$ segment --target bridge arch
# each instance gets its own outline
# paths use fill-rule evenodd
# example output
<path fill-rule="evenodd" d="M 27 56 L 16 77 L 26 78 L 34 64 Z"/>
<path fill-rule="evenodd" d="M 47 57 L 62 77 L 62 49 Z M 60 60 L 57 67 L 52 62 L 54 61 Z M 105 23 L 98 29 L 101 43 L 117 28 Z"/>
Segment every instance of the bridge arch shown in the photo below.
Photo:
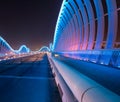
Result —
<path fill-rule="evenodd" d="M 49 52 L 50 51 L 49 47 L 45 46 L 41 47 L 39 51 L 44 52 Z"/>
<path fill-rule="evenodd" d="M 15 51 L 11 48 L 11 46 L 5 41 L 7 40 L 4 40 L 0 35 L 0 56 L 3 56 L 8 53 L 13 52 Z"/>
<path fill-rule="evenodd" d="M 118 16 L 117 14 L 120 9 L 118 6 L 117 8 L 117 4 L 116 0 L 105 0 L 104 2 L 101 0 L 93 0 L 95 1 L 89 0 L 63 0 L 62 6 L 59 14 L 58 19 L 56 26 L 54 37 L 53 46 L 54 51 L 73 51 L 90 50 L 97 49 L 95 50 L 102 49 L 106 49 L 115 48 L 116 38 L 118 29 Z M 107 15 L 108 21 L 107 26 L 106 28 L 106 23 L 105 19 Z M 107 36 L 107 39 L 104 40 L 104 37 Z M 105 30 L 108 29 L 108 30 L 106 33 Z M 106 5 L 106 7 L 103 6 Z M 61 27 L 62 25 L 62 29 Z"/>
<path fill-rule="evenodd" d="M 107 65 L 120 66 L 120 32 L 120 5 L 119 0 L 63 0 L 63 1 L 58 18 L 55 30 L 53 43 L 52 48 L 53 48 L 53 52 L 61 53 L 66 56 L 83 60 L 91 61 L 97 63 L 101 63 Z"/>

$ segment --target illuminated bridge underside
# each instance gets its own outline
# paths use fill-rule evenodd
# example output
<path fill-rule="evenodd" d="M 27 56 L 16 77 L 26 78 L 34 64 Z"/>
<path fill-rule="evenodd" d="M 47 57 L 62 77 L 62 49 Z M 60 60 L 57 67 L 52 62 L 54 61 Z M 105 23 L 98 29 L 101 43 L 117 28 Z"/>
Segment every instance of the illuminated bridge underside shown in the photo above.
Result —
<path fill-rule="evenodd" d="M 63 52 L 60 54 L 64 54 L 65 56 L 79 59 L 83 60 L 87 60 L 98 63 L 107 65 L 111 65 L 115 67 L 119 67 L 120 65 L 120 40 L 119 35 L 120 37 L 119 30 L 118 31 L 119 27 L 120 29 L 118 16 L 120 12 L 120 5 L 118 4 L 119 0 L 64 0 L 59 14 L 58 19 L 56 26 L 53 44 L 52 50 L 55 52 Z"/>

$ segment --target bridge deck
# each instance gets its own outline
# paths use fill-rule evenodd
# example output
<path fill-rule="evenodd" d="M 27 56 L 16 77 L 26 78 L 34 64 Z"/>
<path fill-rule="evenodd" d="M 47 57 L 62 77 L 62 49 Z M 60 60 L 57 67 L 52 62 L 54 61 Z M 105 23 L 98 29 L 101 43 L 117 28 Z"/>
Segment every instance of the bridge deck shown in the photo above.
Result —
<path fill-rule="evenodd" d="M 51 71 L 48 60 L 46 55 L 42 54 L 38 54 L 40 55 L 35 55 L 27 57 L 14 60 L 7 61 L 3 63 L 0 64 L 0 102 L 61 102 L 60 96 Z"/>

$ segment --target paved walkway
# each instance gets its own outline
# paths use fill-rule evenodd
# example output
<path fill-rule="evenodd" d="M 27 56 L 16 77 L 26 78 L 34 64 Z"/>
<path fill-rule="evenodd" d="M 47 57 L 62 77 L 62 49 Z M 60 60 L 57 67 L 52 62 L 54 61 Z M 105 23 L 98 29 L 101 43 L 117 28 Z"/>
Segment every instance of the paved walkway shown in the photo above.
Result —
<path fill-rule="evenodd" d="M 61 102 L 60 96 L 52 74 L 51 70 L 47 57 L 47 55 L 41 54 L 36 54 L 38 55 L 34 55 L 23 58 L 20 58 L 15 60 L 5 61 L 5 62 L 0 64 L 0 102 Z"/>

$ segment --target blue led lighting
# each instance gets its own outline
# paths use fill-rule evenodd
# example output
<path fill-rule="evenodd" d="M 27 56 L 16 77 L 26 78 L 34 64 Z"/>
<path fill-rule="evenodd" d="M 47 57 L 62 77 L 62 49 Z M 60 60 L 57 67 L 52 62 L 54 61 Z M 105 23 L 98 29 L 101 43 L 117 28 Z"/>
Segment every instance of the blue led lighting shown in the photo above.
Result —
<path fill-rule="evenodd" d="M 20 46 L 19 50 L 13 50 L 17 53 L 26 53 L 30 52 L 30 49 L 25 45 L 21 45 L 23 46 Z"/>
<path fill-rule="evenodd" d="M 42 46 L 44 47 L 41 47 L 39 51 L 50 51 L 50 49 L 46 46 Z"/>
<path fill-rule="evenodd" d="M 59 26 L 61 14 L 63 13 L 64 3 L 65 5 L 66 0 L 63 0 L 63 2 L 59 13 L 58 18 L 56 25 L 54 36 L 53 46 L 53 50 L 54 50 L 56 42 L 57 36 L 58 24 Z"/>
<path fill-rule="evenodd" d="M 0 41 L 2 41 L 5 45 L 6 47 L 10 49 L 10 50 L 14 52 L 14 51 L 10 45 L 0 36 Z"/>
<path fill-rule="evenodd" d="M 26 53 L 30 52 L 30 49 L 25 46 L 27 45 L 23 45 L 18 49 L 20 50 L 15 50 L 3 39 L 0 35 L 0 41 L 2 41 L 4 46 L 4 47 L 8 49 L 8 53 L 10 50 L 12 52 L 8 54 L 10 54 L 17 53 L 15 54 L 20 53 Z M 2 52 L 6 54 L 3 55 L 7 54 L 7 52 Z"/>

